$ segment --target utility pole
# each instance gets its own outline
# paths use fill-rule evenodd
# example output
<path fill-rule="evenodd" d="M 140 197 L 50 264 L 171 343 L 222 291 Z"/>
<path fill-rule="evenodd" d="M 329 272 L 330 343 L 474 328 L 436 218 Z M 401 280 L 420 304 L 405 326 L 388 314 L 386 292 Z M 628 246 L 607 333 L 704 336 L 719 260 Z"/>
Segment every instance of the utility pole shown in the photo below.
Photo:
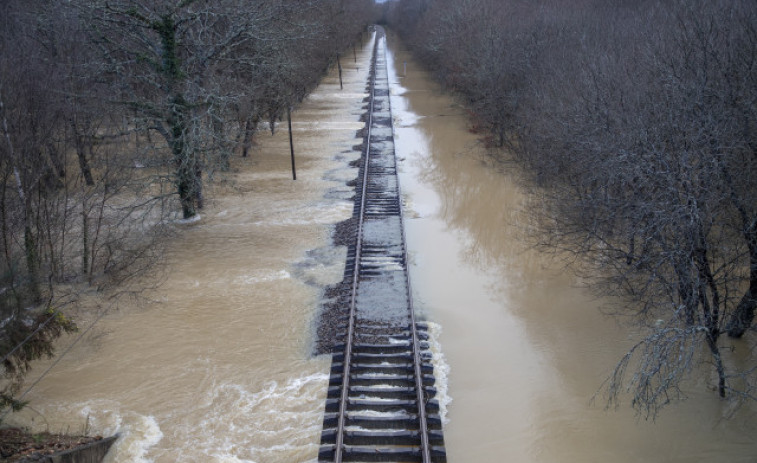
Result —
<path fill-rule="evenodd" d="M 290 105 L 287 110 L 289 136 L 290 150 L 291 158 L 292 174 L 293 180 L 296 180 L 295 157 L 293 145 L 292 124 L 291 112 L 292 108 Z"/>
<path fill-rule="evenodd" d="M 340 62 L 340 55 L 337 51 L 337 61 L 339 77 L 340 85 L 340 89 L 343 89 L 342 74 L 342 68 Z"/>

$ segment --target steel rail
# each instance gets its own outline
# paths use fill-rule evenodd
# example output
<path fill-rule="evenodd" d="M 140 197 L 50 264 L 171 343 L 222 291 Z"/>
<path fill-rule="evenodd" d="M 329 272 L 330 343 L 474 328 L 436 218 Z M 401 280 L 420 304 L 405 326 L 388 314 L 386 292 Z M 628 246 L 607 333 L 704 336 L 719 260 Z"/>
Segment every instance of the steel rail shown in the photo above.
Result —
<path fill-rule="evenodd" d="M 372 62 L 370 89 L 370 101 L 368 110 L 367 131 L 363 159 L 363 174 L 361 190 L 361 195 L 353 273 L 353 277 L 350 306 L 350 312 L 348 318 L 348 329 L 343 364 L 343 375 L 334 457 L 334 463 L 342 463 L 342 456 L 344 444 L 344 430 L 346 418 L 346 408 L 348 401 L 350 373 L 350 363 L 355 327 L 355 314 L 361 252 L 363 236 L 364 213 L 365 209 L 369 166 L 371 129 L 373 120 L 376 72 L 376 61 L 379 39 L 379 34 L 376 32 Z"/>
<path fill-rule="evenodd" d="M 419 431 L 421 435 L 421 450 L 423 463 L 431 463 L 431 456 L 428 432 L 421 362 L 420 344 L 417 331 L 411 285 L 409 268 L 406 268 L 405 276 L 408 293 L 408 303 L 410 314 L 413 349 L 415 378 L 419 420 Z M 408 258 L 407 251 L 407 242 L 404 221 L 404 216 L 400 202 L 400 226 L 402 231 L 404 259 L 407 267 Z M 402 194 L 399 180 L 397 184 L 398 196 L 401 202 Z M 394 124 L 390 116 L 390 123 L 392 130 L 392 135 L 394 140 Z M 394 160 L 395 173 L 397 170 L 397 160 L 395 155 Z M 391 113 L 391 99 L 389 98 L 390 115 Z"/>

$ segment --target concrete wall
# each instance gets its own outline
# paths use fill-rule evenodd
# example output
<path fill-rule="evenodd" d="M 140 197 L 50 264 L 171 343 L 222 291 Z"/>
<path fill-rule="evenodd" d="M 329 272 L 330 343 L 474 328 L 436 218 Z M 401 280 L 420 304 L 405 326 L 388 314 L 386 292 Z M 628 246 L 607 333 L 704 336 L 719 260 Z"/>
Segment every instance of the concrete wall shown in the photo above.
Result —
<path fill-rule="evenodd" d="M 112 445 L 119 436 L 115 435 L 74 449 L 68 450 L 51 455 L 45 457 L 39 461 L 46 463 L 101 463 Z"/>

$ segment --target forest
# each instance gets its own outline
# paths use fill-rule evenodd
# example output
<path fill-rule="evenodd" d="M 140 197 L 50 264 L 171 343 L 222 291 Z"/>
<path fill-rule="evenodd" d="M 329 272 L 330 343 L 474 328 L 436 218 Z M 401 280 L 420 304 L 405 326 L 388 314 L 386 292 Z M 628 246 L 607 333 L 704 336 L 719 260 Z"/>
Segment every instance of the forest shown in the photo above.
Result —
<path fill-rule="evenodd" d="M 757 4 L 744 0 L 553 1 L 489 0 L 400 0 L 387 7 L 385 19 L 448 92 L 454 92 L 470 113 L 473 127 L 505 168 L 517 167 L 532 196 L 528 212 L 535 244 L 565 260 L 597 293 L 618 302 L 608 309 L 639 339 L 619 362 L 601 390 L 610 406 L 628 396 L 640 416 L 653 419 L 662 408 L 685 395 L 685 383 L 703 375 L 715 394 L 729 401 L 756 400 L 757 372 L 754 351 L 757 293 Z"/>
<path fill-rule="evenodd" d="M 54 353 L 54 339 L 64 332 L 76 331 L 76 320 L 68 315 L 82 297 L 93 292 L 107 295 L 102 304 L 113 304 L 112 299 L 144 290 L 133 281 L 161 259 L 163 246 L 177 233 L 176 224 L 197 219 L 205 201 L 206 186 L 229 171 L 231 156 L 249 157 L 257 129 L 275 129 L 275 123 L 310 92 L 331 65 L 339 65 L 339 55 L 360 40 L 376 8 L 371 0 L 244 1 L 166 0 L 144 2 L 129 0 L 4 0 L 0 17 L 0 244 L 0 353 L 5 374 L 0 386 L 0 412 L 25 405 L 18 397 L 24 376 L 35 359 Z"/>

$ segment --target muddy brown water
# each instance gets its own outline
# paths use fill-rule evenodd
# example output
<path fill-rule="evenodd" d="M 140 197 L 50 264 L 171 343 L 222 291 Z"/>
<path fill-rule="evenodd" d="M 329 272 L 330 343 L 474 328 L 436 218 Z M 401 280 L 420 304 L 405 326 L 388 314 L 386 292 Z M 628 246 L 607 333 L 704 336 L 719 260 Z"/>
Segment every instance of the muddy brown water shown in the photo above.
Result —
<path fill-rule="evenodd" d="M 350 216 L 352 205 L 344 183 L 357 173 L 346 165 L 360 154 L 353 150 L 363 104 L 370 46 L 367 42 L 356 63 L 344 59 L 345 90 L 340 90 L 335 69 L 293 115 L 299 180 L 292 182 L 285 125 L 273 136 L 261 133 L 252 158 L 234 160 L 234 188 L 215 187 L 213 198 L 200 222 L 187 226 L 172 247 L 163 285 L 149 294 L 153 302 L 136 306 L 125 302 L 102 319 L 28 395 L 33 408 L 12 417 L 12 423 L 40 429 L 121 433 L 108 462 L 309 462 L 317 456 L 329 363 L 326 357 L 311 358 L 312 330 L 322 287 L 340 280 L 346 250 L 330 248 L 329 232 L 333 224 Z M 757 462 L 757 410 L 748 406 L 735 412 L 707 389 L 706 381 L 693 385 L 688 402 L 666 409 L 656 422 L 637 421 L 626 404 L 615 412 L 589 401 L 631 338 L 611 320 L 598 314 L 600 303 L 578 288 L 574 280 L 538 253 L 528 250 L 521 235 L 525 198 L 512 172 L 498 173 L 486 160 L 458 105 L 442 94 L 396 40 L 390 37 L 388 58 L 398 157 L 407 213 L 407 234 L 416 305 L 431 322 L 437 337 L 437 377 L 446 402 L 445 438 L 450 462 Z M 49 364 L 41 363 L 30 376 L 32 382 Z"/>

